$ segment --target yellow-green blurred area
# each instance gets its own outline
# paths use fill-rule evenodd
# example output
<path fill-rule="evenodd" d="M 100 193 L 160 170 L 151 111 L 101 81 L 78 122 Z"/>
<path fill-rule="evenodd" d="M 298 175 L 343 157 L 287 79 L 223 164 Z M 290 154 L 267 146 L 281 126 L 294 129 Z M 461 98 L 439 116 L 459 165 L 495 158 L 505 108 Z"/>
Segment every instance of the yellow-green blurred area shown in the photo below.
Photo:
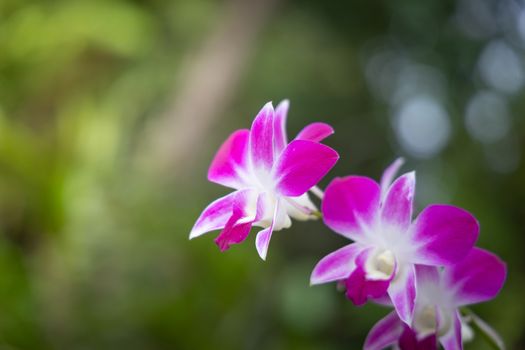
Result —
<path fill-rule="evenodd" d="M 332 285 L 309 287 L 309 275 L 317 260 L 347 242 L 319 222 L 295 222 L 292 228 L 274 233 L 266 263 L 256 255 L 253 232 L 245 242 L 222 254 L 213 242 L 216 232 L 189 242 L 188 233 L 203 207 L 229 190 L 206 181 L 207 168 L 220 143 L 235 129 L 246 128 L 266 101 L 292 100 L 287 129 L 291 137 L 309 122 L 322 121 L 332 124 L 337 132 L 326 142 L 341 154 L 340 162 L 320 184 L 323 188 L 333 176 L 360 174 L 378 178 L 383 168 L 400 155 L 407 159 L 405 170 L 417 169 L 417 212 L 430 203 L 450 203 L 471 210 L 482 224 L 478 245 L 496 252 L 508 263 L 509 277 L 498 299 L 472 308 L 502 334 L 509 349 L 525 349 L 525 180 L 525 98 L 525 2 L 516 0 L 345 1 L 287 0 L 135 0 L 0 0 L 0 349 L 360 349 L 370 327 L 389 310 L 375 305 L 356 308 Z M 488 349 L 478 336 L 466 349 Z"/>

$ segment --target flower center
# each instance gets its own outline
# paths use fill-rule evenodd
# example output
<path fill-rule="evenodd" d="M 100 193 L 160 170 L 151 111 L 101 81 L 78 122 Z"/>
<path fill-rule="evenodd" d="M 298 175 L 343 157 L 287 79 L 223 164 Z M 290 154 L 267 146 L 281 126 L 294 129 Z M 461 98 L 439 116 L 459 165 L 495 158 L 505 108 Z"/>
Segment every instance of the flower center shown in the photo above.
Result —
<path fill-rule="evenodd" d="M 438 337 L 447 333 L 451 326 L 451 320 L 447 313 L 440 312 L 441 317 L 438 319 L 437 311 L 435 305 L 425 305 L 416 312 L 413 323 L 414 327 L 417 331 L 419 337 L 424 337 L 430 334 L 436 333 Z M 439 321 L 439 327 L 437 326 Z"/>
<path fill-rule="evenodd" d="M 452 325 L 452 321 L 451 317 L 443 317 L 440 321 L 439 328 L 437 334 L 438 336 L 442 336 L 446 334 L 448 332 Z"/>
<path fill-rule="evenodd" d="M 432 305 L 426 305 L 419 310 L 416 314 L 414 321 L 414 326 L 419 333 L 428 334 L 436 332 L 437 322 L 436 308 Z"/>
<path fill-rule="evenodd" d="M 367 265 L 366 267 L 368 278 L 375 279 L 387 279 L 391 277 L 394 271 L 396 265 L 396 261 L 395 256 L 393 252 L 389 250 L 380 251 L 374 255 L 367 261 Z"/>

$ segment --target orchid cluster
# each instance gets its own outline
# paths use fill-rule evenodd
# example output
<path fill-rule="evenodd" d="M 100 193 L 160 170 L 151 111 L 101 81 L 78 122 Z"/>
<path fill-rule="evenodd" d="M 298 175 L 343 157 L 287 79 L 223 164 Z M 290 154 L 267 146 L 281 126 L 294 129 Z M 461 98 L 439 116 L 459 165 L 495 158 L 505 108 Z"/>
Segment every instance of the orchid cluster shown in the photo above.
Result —
<path fill-rule="evenodd" d="M 445 350 L 462 350 L 464 341 L 472 337 L 474 327 L 490 337 L 493 343 L 502 348 L 503 342 L 490 327 L 464 306 L 493 299 L 502 288 L 506 277 L 506 264 L 495 255 L 474 246 L 479 234 L 479 225 L 475 217 L 465 210 L 451 205 L 436 204 L 428 206 L 413 220 L 413 205 L 416 181 L 415 172 L 409 172 L 395 178 L 404 161 L 400 158 L 385 170 L 379 183 L 368 177 L 354 175 L 332 180 L 323 193 L 316 185 L 340 159 L 336 151 L 320 142 L 335 131 L 325 123 L 314 123 L 306 126 L 292 141 L 288 141 L 285 125 L 289 103 L 284 100 L 274 109 L 271 103 L 266 104 L 256 116 L 250 129 L 236 130 L 219 149 L 209 168 L 208 180 L 235 190 L 211 203 L 198 218 L 190 234 L 190 239 L 215 230 L 222 230 L 214 241 L 222 251 L 246 240 L 253 226 L 262 228 L 257 234 L 255 241 L 257 251 L 262 260 L 266 259 L 272 233 L 291 226 L 293 220 L 322 219 L 329 228 L 353 242 L 322 258 L 312 271 L 310 285 L 334 282 L 345 289 L 346 297 L 356 305 L 372 302 L 390 307 L 394 310 L 372 327 L 364 343 L 364 350 L 378 350 L 391 347 L 398 349 L 438 349 L 440 343 Z M 308 194 L 316 195 L 322 201 L 320 212 Z"/>

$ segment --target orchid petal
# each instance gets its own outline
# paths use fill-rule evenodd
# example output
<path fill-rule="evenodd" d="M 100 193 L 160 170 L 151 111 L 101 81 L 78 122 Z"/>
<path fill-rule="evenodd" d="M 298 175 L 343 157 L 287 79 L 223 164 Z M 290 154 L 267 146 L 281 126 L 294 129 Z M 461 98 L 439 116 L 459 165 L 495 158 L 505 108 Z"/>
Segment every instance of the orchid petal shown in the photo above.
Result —
<path fill-rule="evenodd" d="M 381 350 L 397 343 L 399 338 L 403 332 L 404 326 L 403 324 L 395 312 L 392 312 L 376 323 L 372 328 L 366 338 L 363 349 L 366 350 Z"/>
<path fill-rule="evenodd" d="M 433 266 L 419 265 L 415 265 L 416 273 L 416 277 L 418 289 L 423 289 L 429 292 L 436 289 L 440 284 L 440 273 L 437 267 Z M 427 294 L 432 294 L 431 292 Z"/>
<path fill-rule="evenodd" d="M 365 177 L 355 176 L 351 176 L 343 178 L 337 178 L 332 181 L 325 190 L 325 194 L 322 206 L 323 219 L 326 225 L 336 232 L 344 236 L 357 241 L 364 238 L 363 225 L 371 226 L 376 217 L 379 208 L 380 198 L 380 189 L 378 184 L 371 179 Z"/>
<path fill-rule="evenodd" d="M 277 189 L 282 195 L 295 197 L 303 194 L 320 181 L 336 163 L 339 157 L 337 153 L 329 147 L 315 142 L 302 140 L 294 140 L 288 144 L 278 159 L 274 169 L 274 176 L 277 183 Z"/>
<path fill-rule="evenodd" d="M 225 142 L 221 145 L 212 162 L 208 171 L 208 180 L 225 186 L 237 189 L 241 188 L 244 184 L 243 175 L 246 171 L 248 162 L 247 152 L 248 148 L 249 130 L 241 129 L 231 134 Z"/>
<path fill-rule="evenodd" d="M 233 203 L 231 216 L 226 223 L 223 230 L 215 240 L 221 251 L 228 250 L 231 244 L 238 244 L 245 240 L 249 233 L 252 225 L 255 220 L 257 220 L 258 204 L 258 200 L 255 190 L 249 190 L 238 191 Z"/>
<path fill-rule="evenodd" d="M 393 305 L 388 293 L 378 298 L 371 298 L 371 301 L 375 303 L 376 304 L 389 307 L 393 307 Z"/>
<path fill-rule="evenodd" d="M 465 257 L 476 241 L 479 233 L 479 225 L 475 218 L 468 212 L 460 208 L 448 205 L 432 205 L 425 208 L 418 217 L 411 227 L 414 244 L 419 247 L 412 262 L 427 265 L 450 265 L 456 263 Z"/>
<path fill-rule="evenodd" d="M 289 100 L 284 100 L 275 108 L 274 127 L 274 159 L 277 159 L 280 154 L 285 148 L 287 144 L 286 123 L 287 115 L 289 107 Z"/>
<path fill-rule="evenodd" d="M 366 303 L 369 298 L 374 299 L 383 297 L 387 291 L 391 280 L 368 280 L 366 277 L 366 273 L 362 267 L 357 267 L 345 281 L 347 298 L 351 300 L 356 306 L 360 306 Z"/>
<path fill-rule="evenodd" d="M 278 218 L 280 211 L 280 201 L 278 200 L 275 205 L 275 209 L 272 221 L 269 227 L 262 230 L 257 234 L 256 239 L 256 248 L 258 253 L 262 260 L 266 260 L 267 253 L 274 226 L 276 222 L 280 218 Z"/>
<path fill-rule="evenodd" d="M 397 312 L 401 320 L 407 324 L 411 324 L 414 311 L 416 295 L 416 280 L 415 269 L 413 265 L 404 265 L 399 268 L 388 289 L 388 293 Z"/>
<path fill-rule="evenodd" d="M 191 231 L 189 239 L 192 239 L 206 233 L 214 230 L 223 229 L 233 213 L 233 207 L 235 202 L 246 195 L 250 195 L 254 192 L 250 190 L 244 190 L 240 191 L 237 191 L 220 198 L 208 205 L 200 215 Z"/>
<path fill-rule="evenodd" d="M 377 299 L 382 297 L 386 294 L 394 274 L 391 275 L 385 278 L 378 278 L 376 275 L 374 279 L 369 278 L 368 273 L 366 270 L 367 261 L 371 256 L 373 249 L 369 249 L 363 250 L 357 257 L 355 262 L 356 267 L 345 282 L 347 290 L 345 295 L 356 305 L 362 305 L 367 302 L 369 298 Z"/>
<path fill-rule="evenodd" d="M 500 291 L 503 286 L 507 274 L 506 265 L 499 257 L 485 250 L 478 248 L 473 248 L 465 258 L 458 263 L 445 269 L 443 273 L 443 277 L 446 285 L 452 290 L 456 290 L 455 301 L 458 306 L 466 305 L 486 301 L 495 297 Z"/>
<path fill-rule="evenodd" d="M 362 250 L 357 244 L 352 243 L 331 253 L 320 260 L 314 268 L 310 280 L 310 284 L 313 285 L 342 280 L 348 278 L 355 267 L 354 261 L 356 257 Z"/>
<path fill-rule="evenodd" d="M 243 216 L 241 211 L 238 209 L 234 209 L 234 212 L 225 226 L 222 232 L 216 237 L 215 242 L 218 246 L 222 252 L 230 248 L 230 244 L 237 244 L 243 242 L 248 236 L 252 226 L 252 221 L 244 223 L 239 223 L 239 219 Z"/>
<path fill-rule="evenodd" d="M 267 253 L 271 237 L 273 230 L 273 225 L 269 227 L 262 230 L 257 234 L 256 239 L 256 248 L 260 257 L 262 260 L 266 260 Z"/>
<path fill-rule="evenodd" d="M 384 171 L 380 181 L 382 197 L 384 197 L 394 178 L 397 173 L 402 165 L 404 164 L 404 159 L 402 158 L 398 158 Z"/>
<path fill-rule="evenodd" d="M 453 318 L 453 325 L 447 333 L 439 338 L 439 340 L 445 350 L 462 350 L 463 348 L 462 344 L 461 327 L 461 321 L 460 317 L 459 312 L 455 311 Z"/>
<path fill-rule="evenodd" d="M 325 123 L 319 122 L 314 123 L 310 124 L 303 128 L 299 133 L 296 138 L 296 140 L 307 140 L 315 142 L 319 142 L 326 138 L 334 133 L 334 129 L 329 125 Z"/>
<path fill-rule="evenodd" d="M 274 110 L 270 101 L 262 108 L 254 120 L 250 132 L 250 136 L 249 140 L 251 157 L 253 166 L 257 169 L 260 168 L 269 170 L 272 166 L 274 158 L 273 157 L 273 138 Z"/>
<path fill-rule="evenodd" d="M 382 221 L 398 228 L 404 232 L 410 225 L 412 217 L 412 212 L 415 189 L 415 172 L 410 172 L 398 178 L 389 188 L 385 196 L 382 207 Z"/>

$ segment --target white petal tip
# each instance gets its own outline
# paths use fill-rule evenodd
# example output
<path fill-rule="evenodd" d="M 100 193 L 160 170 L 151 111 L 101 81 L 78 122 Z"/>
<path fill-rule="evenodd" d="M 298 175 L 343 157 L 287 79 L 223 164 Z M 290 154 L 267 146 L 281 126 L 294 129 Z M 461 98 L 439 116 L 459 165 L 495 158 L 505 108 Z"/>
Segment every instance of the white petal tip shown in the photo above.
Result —
<path fill-rule="evenodd" d="M 266 258 L 269 246 L 271 236 L 273 227 L 271 226 L 259 232 L 256 237 L 255 242 L 256 248 L 259 255 L 262 260 L 266 260 Z"/>
<path fill-rule="evenodd" d="M 399 166 L 402 166 L 405 162 L 405 158 L 403 157 L 399 157 L 393 162 Z"/>
<path fill-rule="evenodd" d="M 267 102 L 263 107 L 263 109 L 272 109 L 273 111 L 273 102 L 271 101 Z"/>
<path fill-rule="evenodd" d="M 416 172 L 414 171 L 409 171 L 411 172 L 407 172 L 404 176 L 406 176 L 407 180 L 409 180 L 411 185 L 414 185 L 416 180 Z"/>
<path fill-rule="evenodd" d="M 266 261 L 266 252 L 264 252 L 258 251 L 258 253 L 260 257 L 263 261 Z"/>
<path fill-rule="evenodd" d="M 257 243 L 259 243 L 257 239 L 258 237 L 259 239 L 259 234 L 256 238 L 256 247 L 258 254 L 263 261 L 265 261 L 267 256 L 268 247 L 266 244 L 266 247 L 259 244 Z"/>
<path fill-rule="evenodd" d="M 278 104 L 277 108 L 288 108 L 290 104 L 289 100 L 288 99 L 284 99 Z"/>
<path fill-rule="evenodd" d="M 323 278 L 322 274 L 320 274 L 316 273 L 317 266 L 315 266 L 313 271 L 310 277 L 309 283 L 311 287 L 312 286 L 319 285 L 328 283 L 334 281 L 332 280 L 328 280 L 325 278 Z"/>
<path fill-rule="evenodd" d="M 189 240 L 191 240 L 200 236 L 206 233 L 206 231 L 204 232 L 197 230 L 192 230 L 189 235 Z"/>

